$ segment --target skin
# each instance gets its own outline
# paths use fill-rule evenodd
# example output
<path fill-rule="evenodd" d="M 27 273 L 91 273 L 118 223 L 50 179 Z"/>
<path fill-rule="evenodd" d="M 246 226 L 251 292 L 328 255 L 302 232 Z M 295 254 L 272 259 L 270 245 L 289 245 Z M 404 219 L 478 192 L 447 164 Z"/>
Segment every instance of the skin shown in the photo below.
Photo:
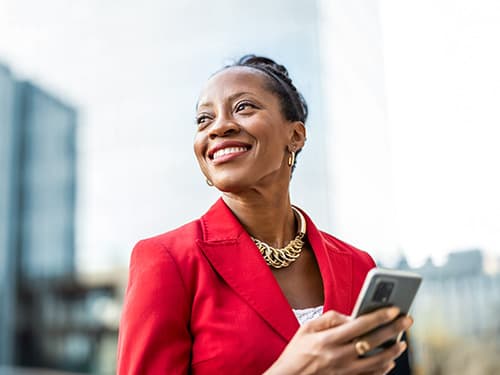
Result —
<path fill-rule="evenodd" d="M 306 135 L 305 125 L 299 121 L 289 121 L 283 115 L 279 98 L 266 87 L 266 73 L 247 67 L 232 67 L 218 73 L 210 78 L 201 93 L 197 108 L 197 130 L 194 141 L 194 151 L 203 174 L 222 192 L 222 198 L 249 234 L 275 247 L 282 248 L 294 237 L 297 231 L 296 219 L 291 208 L 289 189 L 292 168 L 287 163 L 291 151 L 298 151 L 304 146 Z M 372 357 L 363 359 L 358 358 L 352 341 L 362 336 L 373 347 L 407 329 L 413 323 L 410 317 L 395 319 L 399 311 L 392 309 L 382 309 L 354 320 L 333 311 L 327 312 L 317 319 L 301 326 L 282 354 L 265 374 L 385 374 L 394 366 L 394 360 L 405 350 L 405 343 L 400 343 Z M 310 245 L 306 243 L 301 256 L 288 267 L 279 270 L 271 269 L 276 279 L 292 308 L 303 308 L 323 305 L 323 286 L 320 272 Z M 218 158 L 213 155 L 222 146 L 239 147 L 235 152 Z M 382 329 L 375 330 L 379 325 L 393 321 Z"/>

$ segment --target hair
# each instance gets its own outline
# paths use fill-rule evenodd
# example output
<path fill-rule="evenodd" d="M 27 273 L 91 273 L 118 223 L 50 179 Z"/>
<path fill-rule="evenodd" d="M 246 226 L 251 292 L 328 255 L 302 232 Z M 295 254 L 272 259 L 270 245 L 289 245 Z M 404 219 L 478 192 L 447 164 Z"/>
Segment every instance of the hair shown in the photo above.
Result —
<path fill-rule="evenodd" d="M 308 106 L 302 94 L 297 89 L 289 76 L 288 71 L 285 66 L 277 63 L 270 58 L 249 54 L 242 57 L 232 64 L 226 65 L 224 69 L 235 67 L 247 67 L 258 70 L 264 73 L 267 78 L 267 89 L 278 96 L 280 101 L 282 112 L 285 118 L 289 121 L 300 121 L 305 124 L 308 116 Z M 295 167 L 296 161 L 292 167 L 292 172 Z M 295 155 L 297 155 L 302 150 L 298 150 Z"/>

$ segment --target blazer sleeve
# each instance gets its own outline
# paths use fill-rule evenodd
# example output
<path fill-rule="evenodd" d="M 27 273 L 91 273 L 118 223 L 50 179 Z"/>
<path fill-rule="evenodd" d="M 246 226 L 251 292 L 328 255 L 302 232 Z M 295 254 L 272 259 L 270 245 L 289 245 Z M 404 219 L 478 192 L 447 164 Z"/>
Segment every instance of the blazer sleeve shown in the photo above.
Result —
<path fill-rule="evenodd" d="M 134 248 L 131 258 L 128 284 L 120 323 L 117 358 L 117 374 L 121 375 L 138 374 L 187 374 L 190 366 L 190 359 L 192 342 L 189 330 L 190 306 L 186 288 L 184 284 L 177 264 L 165 247 L 153 239 L 140 241 Z"/>

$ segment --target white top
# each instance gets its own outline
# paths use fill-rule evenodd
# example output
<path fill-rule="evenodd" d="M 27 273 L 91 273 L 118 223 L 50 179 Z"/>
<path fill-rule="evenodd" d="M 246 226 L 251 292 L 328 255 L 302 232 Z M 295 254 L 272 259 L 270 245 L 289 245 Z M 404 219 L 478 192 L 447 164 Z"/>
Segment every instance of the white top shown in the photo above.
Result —
<path fill-rule="evenodd" d="M 292 309 L 300 325 L 302 325 L 306 322 L 315 319 L 319 317 L 323 314 L 323 305 L 320 306 L 303 309 Z"/>

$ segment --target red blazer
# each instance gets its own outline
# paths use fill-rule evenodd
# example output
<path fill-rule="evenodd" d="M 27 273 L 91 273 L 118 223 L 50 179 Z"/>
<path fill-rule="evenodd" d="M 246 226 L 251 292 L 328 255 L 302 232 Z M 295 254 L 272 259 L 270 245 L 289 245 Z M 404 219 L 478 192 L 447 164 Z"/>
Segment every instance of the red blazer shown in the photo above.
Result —
<path fill-rule="evenodd" d="M 261 374 L 276 360 L 296 331 L 299 325 L 289 304 L 269 268 L 249 236 L 223 201 L 219 199 L 204 216 L 173 231 L 139 242 L 132 252 L 129 280 L 119 332 L 118 357 L 118 374 Z M 307 215 L 307 235 L 316 257 L 324 284 L 324 311 L 332 309 L 349 315 L 366 274 L 375 265 L 369 255 L 317 229 Z"/>

